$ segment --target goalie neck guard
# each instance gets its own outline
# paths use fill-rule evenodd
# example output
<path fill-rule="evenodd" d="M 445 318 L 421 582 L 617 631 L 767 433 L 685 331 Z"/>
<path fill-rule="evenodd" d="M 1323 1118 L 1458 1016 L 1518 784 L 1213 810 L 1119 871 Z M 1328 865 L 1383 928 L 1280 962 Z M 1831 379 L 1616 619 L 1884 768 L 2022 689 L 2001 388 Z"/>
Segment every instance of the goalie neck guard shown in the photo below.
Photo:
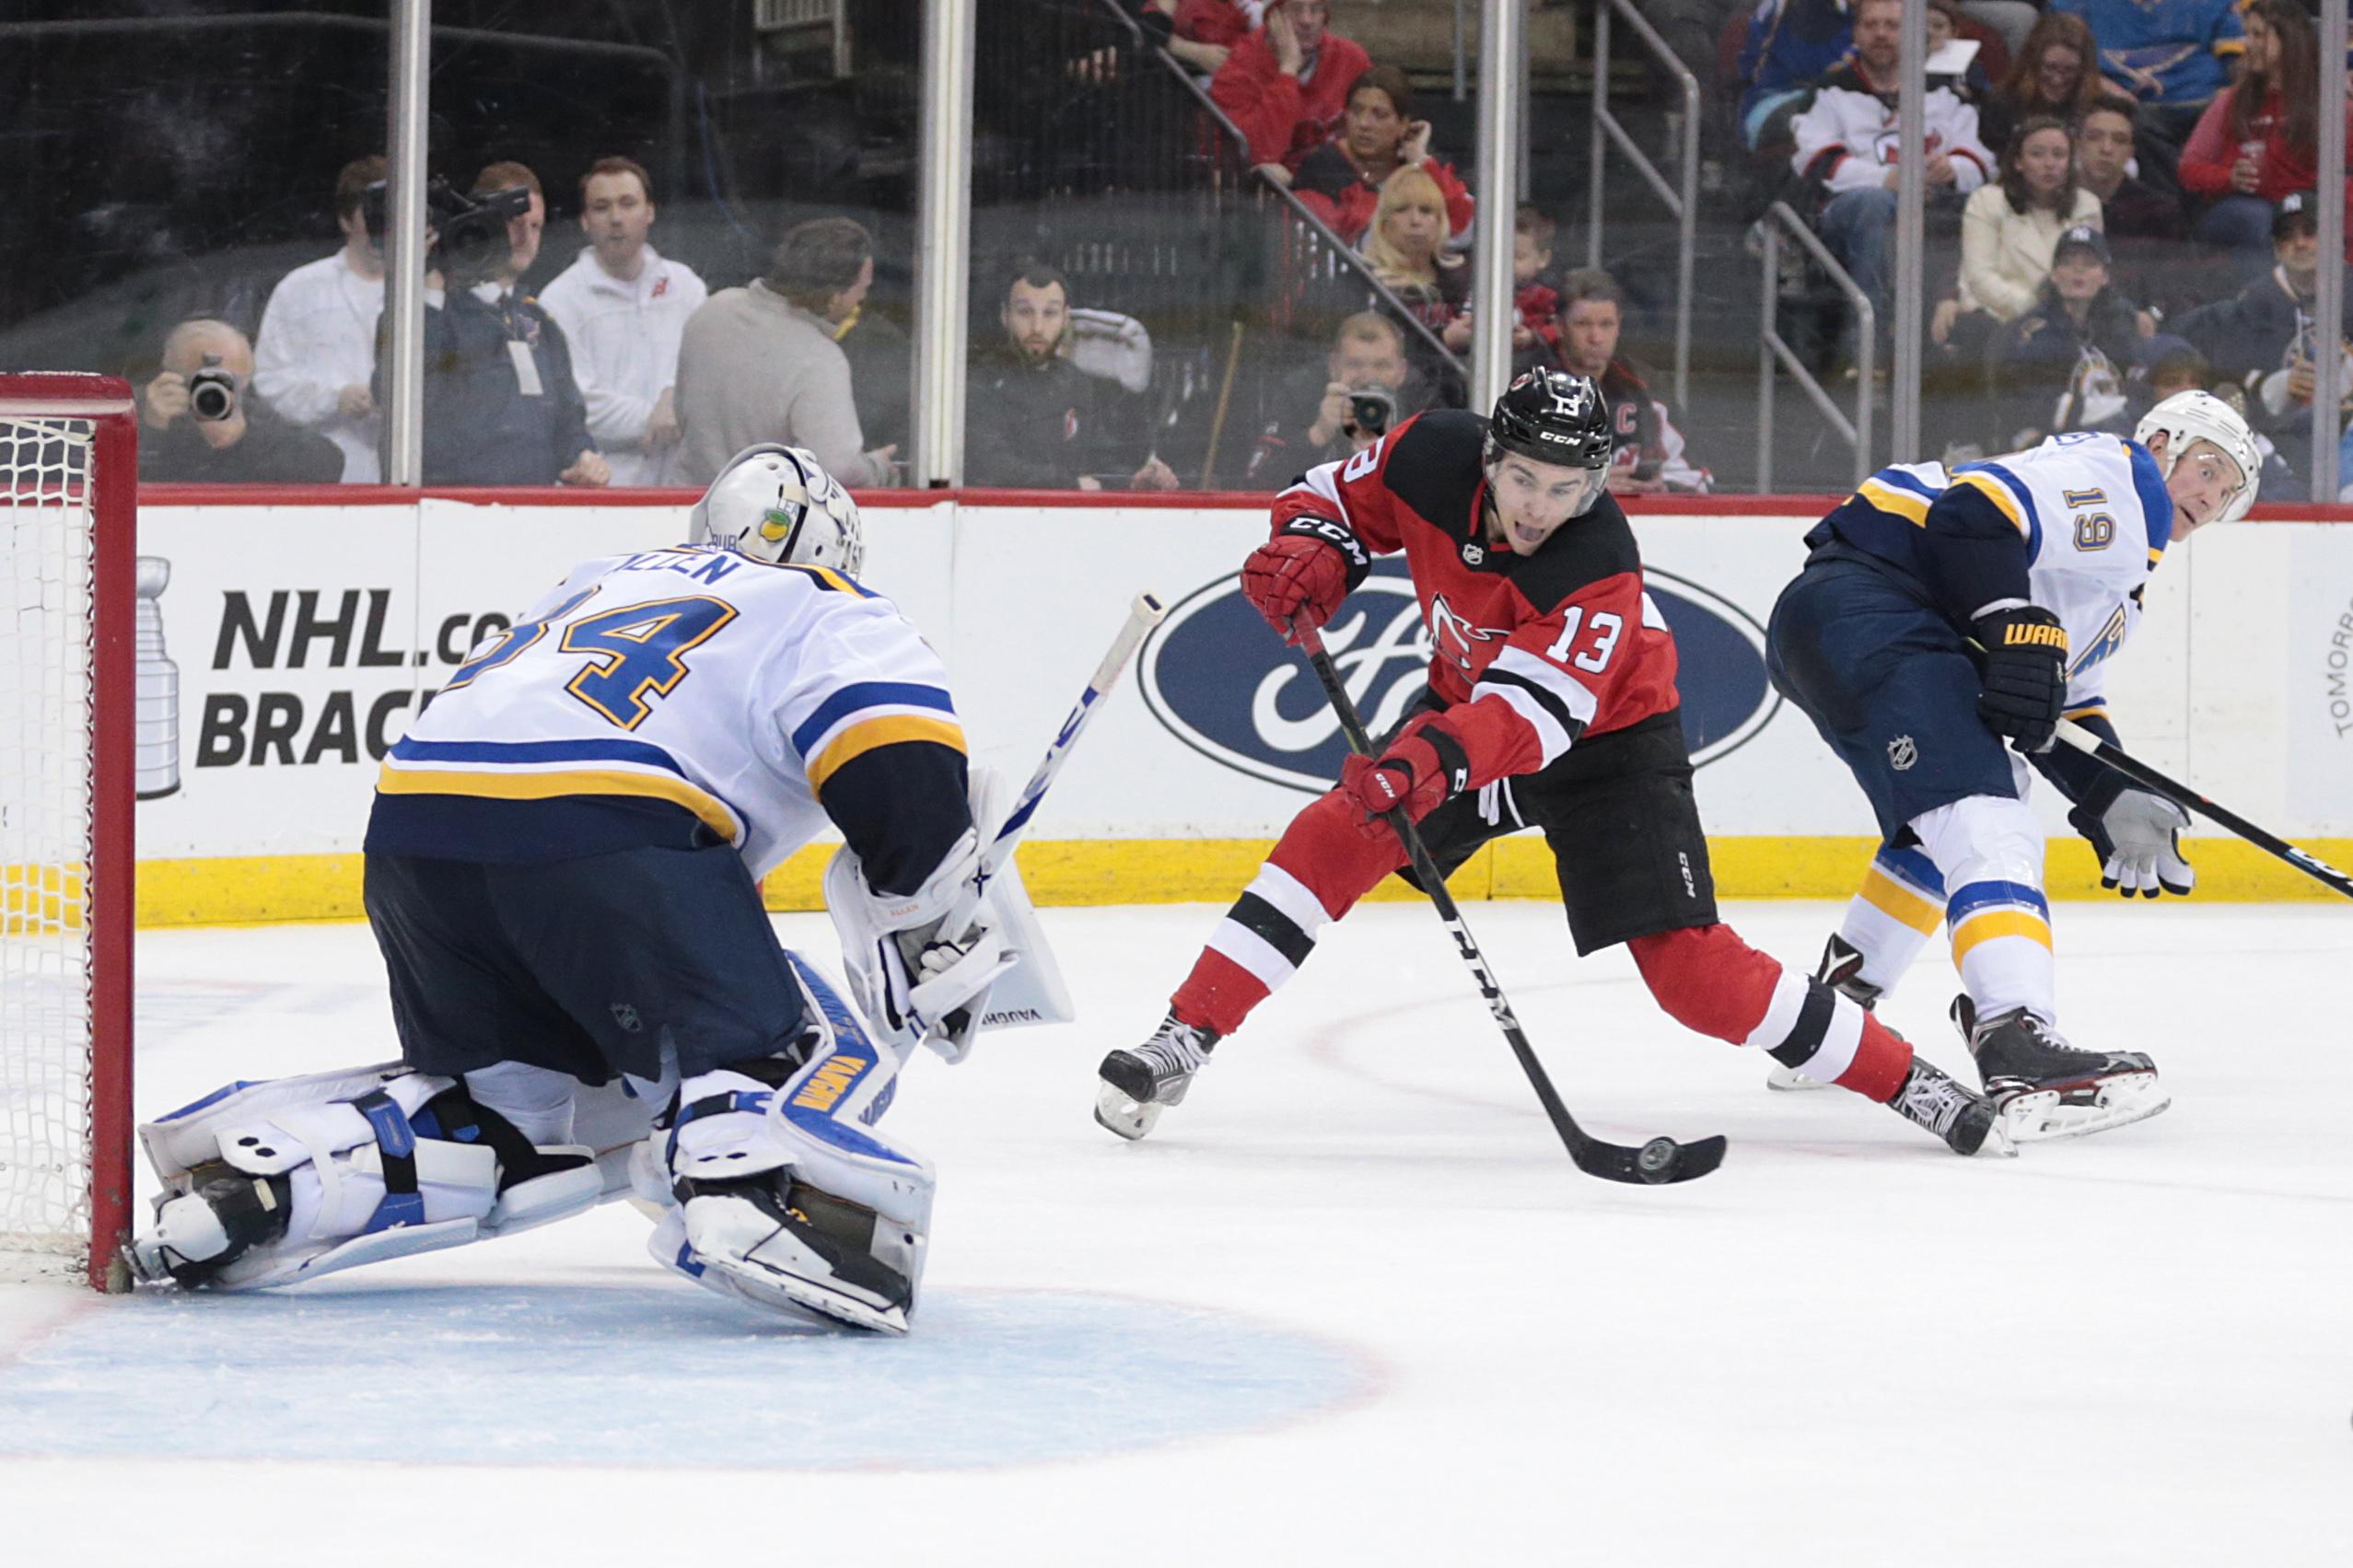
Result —
<path fill-rule="evenodd" d="M 857 505 L 807 449 L 763 443 L 745 449 L 722 468 L 690 514 L 689 543 L 721 544 L 752 559 L 777 563 L 822 566 L 856 578 L 864 565 L 862 528 Z"/>

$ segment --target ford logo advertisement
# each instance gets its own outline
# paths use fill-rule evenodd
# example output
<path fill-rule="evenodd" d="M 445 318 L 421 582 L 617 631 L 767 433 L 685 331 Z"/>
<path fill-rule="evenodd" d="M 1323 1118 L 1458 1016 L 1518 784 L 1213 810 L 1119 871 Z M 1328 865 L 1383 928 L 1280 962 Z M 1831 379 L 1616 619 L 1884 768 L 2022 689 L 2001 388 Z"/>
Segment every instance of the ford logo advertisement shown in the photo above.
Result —
<path fill-rule="evenodd" d="M 1140 688 L 1153 715 L 1185 745 L 1225 766 L 1268 783 L 1319 795 L 1338 776 L 1347 748 L 1313 673 L 1262 621 L 1241 593 L 1239 571 L 1200 587 L 1177 603 L 1144 646 Z M 1696 583 L 1646 566 L 1645 586 L 1677 639 L 1683 720 L 1695 763 L 1702 766 L 1738 749 L 1764 727 L 1780 703 L 1765 675 L 1763 627 L 1736 606 Z M 1424 686 L 1432 646 L 1404 562 L 1395 558 L 1380 563 L 1322 633 L 1326 648 L 1375 737 L 1395 726 Z"/>

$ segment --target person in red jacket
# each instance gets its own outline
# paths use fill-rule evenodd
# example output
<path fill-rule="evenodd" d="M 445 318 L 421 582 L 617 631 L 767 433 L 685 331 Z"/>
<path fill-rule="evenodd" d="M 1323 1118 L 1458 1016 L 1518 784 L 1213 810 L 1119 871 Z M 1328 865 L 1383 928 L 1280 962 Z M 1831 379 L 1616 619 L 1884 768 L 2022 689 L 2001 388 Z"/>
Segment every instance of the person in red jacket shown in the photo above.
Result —
<path fill-rule="evenodd" d="M 2296 0 L 2256 0 L 2244 13 L 2244 72 L 2238 83 L 2213 97 L 2184 148 L 2178 172 L 2183 190 L 2214 203 L 2195 223 L 2195 237 L 2205 243 L 2246 253 L 2251 273 L 2260 276 L 2270 265 L 2271 223 L 2275 205 L 2290 192 L 2312 188 L 2317 181 L 2318 46 L 2312 23 Z M 2347 134 L 2353 134 L 2353 107 L 2347 108 Z M 2353 202 L 2353 180 L 2347 180 L 2348 202 Z"/>
<path fill-rule="evenodd" d="M 1367 52 L 1355 41 L 1327 30 L 1331 0 L 1276 0 L 1264 10 L 1263 28 L 1240 39 L 1212 81 L 1211 98 L 1246 135 L 1251 162 L 1287 186 L 1299 160 L 1329 136 L 1345 111 L 1347 90 L 1372 64 Z"/>
<path fill-rule="evenodd" d="M 1539 827 L 1555 854 L 1571 935 L 1580 955 L 1624 943 L 1660 1005 L 1687 1028 L 1769 1051 L 1781 1063 L 1890 1105 L 1963 1154 L 2008 1152 L 1988 1100 L 1914 1055 L 1908 1043 L 1829 985 L 1786 970 L 1719 922 L 1680 713 L 1674 636 L 1645 587 L 1632 528 L 1604 485 L 1613 441 L 1606 409 L 1593 382 L 1561 371 L 1532 370 L 1512 382 L 1487 419 L 1459 410 L 1425 412 L 1348 459 L 1315 467 L 1276 498 L 1270 540 L 1247 560 L 1241 580 L 1251 603 L 1288 640 L 1329 621 L 1380 553 L 1404 552 L 1434 644 L 1427 687 L 1375 757 L 1350 757 L 1337 785 L 1303 809 L 1210 938 L 1149 1040 L 1102 1060 L 1096 1118 L 1110 1132 L 1141 1139 L 1253 1008 L 1304 964 L 1322 930 L 1409 858 L 1384 815 L 1396 807 L 1416 823 L 1441 873 L 1451 873 L 1484 842 Z"/>
<path fill-rule="evenodd" d="M 1429 155 L 1430 122 L 1412 118 L 1412 88 L 1403 71 L 1393 66 L 1373 66 L 1357 77 L 1348 89 L 1340 130 L 1299 161 L 1292 186 L 1303 203 L 1331 226 L 1341 240 L 1355 246 L 1372 222 L 1384 181 L 1398 168 L 1411 164 L 1432 175 L 1443 197 L 1451 236 L 1465 236 L 1475 214 L 1473 198 L 1450 166 Z"/>

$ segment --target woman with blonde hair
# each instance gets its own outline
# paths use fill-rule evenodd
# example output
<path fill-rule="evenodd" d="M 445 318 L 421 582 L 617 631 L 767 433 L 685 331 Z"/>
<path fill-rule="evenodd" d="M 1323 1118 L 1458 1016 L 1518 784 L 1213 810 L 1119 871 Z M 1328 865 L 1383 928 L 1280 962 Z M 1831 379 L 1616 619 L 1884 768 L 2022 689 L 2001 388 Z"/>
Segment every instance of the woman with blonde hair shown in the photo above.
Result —
<path fill-rule="evenodd" d="M 1460 256 L 1449 256 L 1442 250 L 1450 229 L 1445 193 L 1431 174 L 1416 165 L 1400 166 L 1384 181 L 1361 250 L 1379 282 L 1393 293 L 1414 317 L 1440 333 L 1462 310 L 1468 297 L 1470 270 Z"/>

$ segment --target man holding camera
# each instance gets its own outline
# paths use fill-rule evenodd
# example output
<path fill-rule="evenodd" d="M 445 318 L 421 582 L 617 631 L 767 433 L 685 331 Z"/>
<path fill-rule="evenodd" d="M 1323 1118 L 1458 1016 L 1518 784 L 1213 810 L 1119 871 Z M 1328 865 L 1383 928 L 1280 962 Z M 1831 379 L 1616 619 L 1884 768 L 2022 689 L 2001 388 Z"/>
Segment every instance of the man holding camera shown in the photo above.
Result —
<path fill-rule="evenodd" d="M 344 477 L 344 454 L 331 438 L 283 421 L 261 400 L 250 395 L 254 354 L 244 334 L 223 321 L 197 318 L 179 324 L 165 341 L 161 370 L 143 389 L 139 474 L 146 482 L 238 483 L 336 483 Z"/>
<path fill-rule="evenodd" d="M 513 285 L 536 255 L 544 205 L 521 165 L 493 164 L 465 197 L 438 183 L 427 195 L 433 239 L 429 261 L 442 285 L 428 281 L 424 334 L 423 478 L 430 485 L 523 486 L 559 483 L 600 486 L 610 482 L 610 469 L 596 449 L 563 332 L 536 301 L 512 293 Z"/>
<path fill-rule="evenodd" d="M 1252 455 L 1246 479 L 1252 483 L 1276 483 L 1320 464 L 1345 459 L 1370 447 L 1395 424 L 1440 401 L 1405 355 L 1401 330 L 1387 317 L 1367 310 L 1343 319 L 1324 365 L 1305 369 L 1287 381 L 1278 393 L 1277 416 L 1266 424 Z"/>

